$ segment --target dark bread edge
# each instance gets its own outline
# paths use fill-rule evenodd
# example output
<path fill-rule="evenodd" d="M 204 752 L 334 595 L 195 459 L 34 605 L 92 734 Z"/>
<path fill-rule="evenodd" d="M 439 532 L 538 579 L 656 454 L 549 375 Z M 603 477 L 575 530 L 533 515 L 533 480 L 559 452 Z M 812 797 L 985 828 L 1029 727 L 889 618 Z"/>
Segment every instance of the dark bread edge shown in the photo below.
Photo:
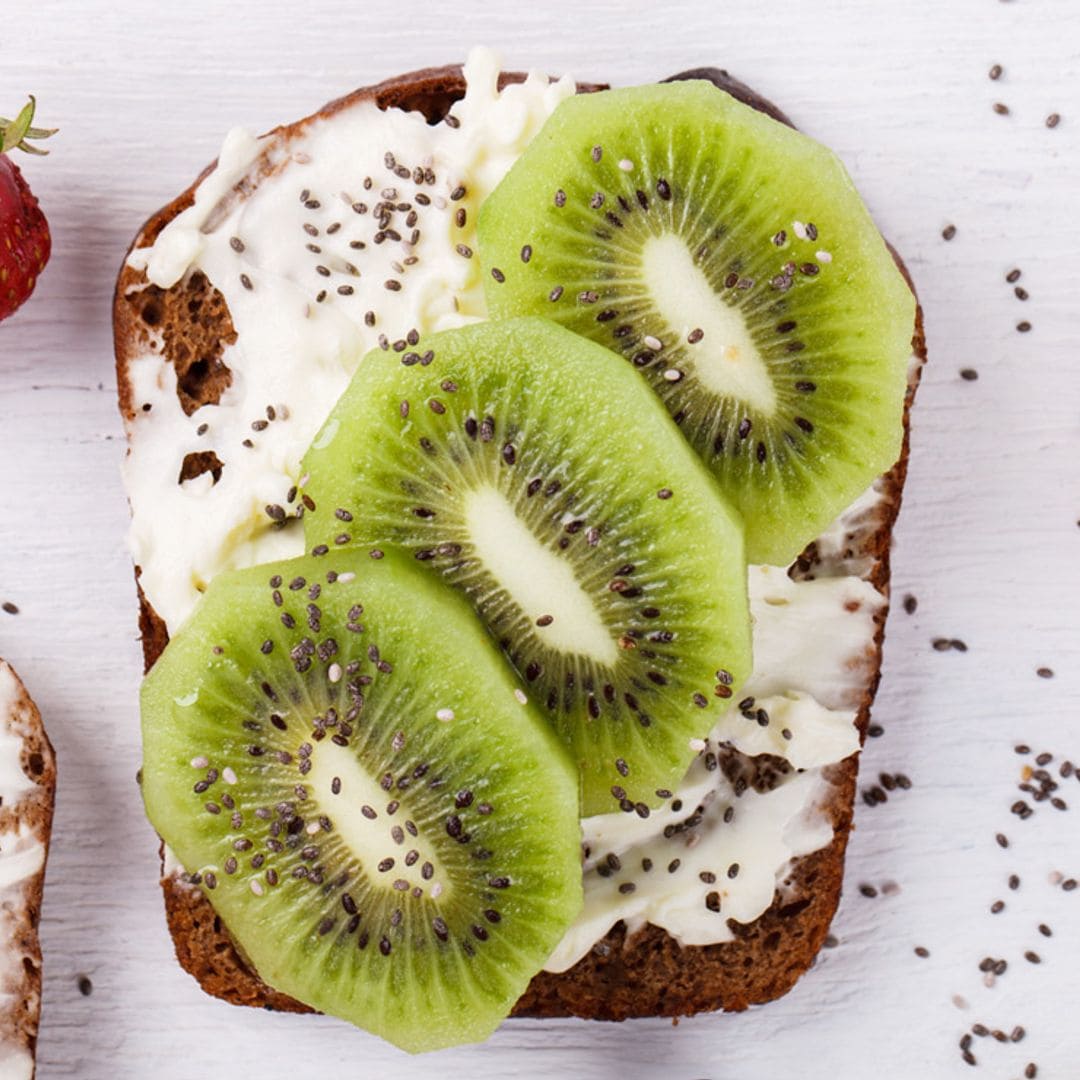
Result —
<path fill-rule="evenodd" d="M 512 1015 L 539 1017 L 573 1016 L 612 1020 L 649 1016 L 681 1016 L 718 1009 L 737 1011 L 784 995 L 812 964 L 823 943 L 840 898 L 847 841 L 852 825 L 859 756 L 855 755 L 828 770 L 832 791 L 824 809 L 834 824 L 834 838 L 827 847 L 795 861 L 783 893 L 779 889 L 771 907 L 750 925 L 733 925 L 735 940 L 717 945 L 683 947 L 662 929 L 651 925 L 629 939 L 621 922 L 572 969 L 559 975 L 540 971 L 515 1007 Z M 167 919 L 179 962 L 207 992 L 233 1003 L 291 1012 L 311 1012 L 309 1007 L 265 985 L 247 964 L 201 890 L 175 874 L 162 876 Z M 299 122 L 273 129 L 285 139 L 300 133 L 310 123 L 367 98 L 381 108 L 398 107 L 418 110 L 436 121 L 465 90 L 460 66 L 413 72 L 346 95 Z M 917 312 L 913 349 L 920 362 L 911 372 L 904 414 L 904 436 L 900 458 L 886 476 L 873 530 L 859 539 L 860 553 L 874 558 L 869 580 L 888 597 L 890 534 L 900 506 L 909 450 L 909 412 L 926 356 L 921 307 Z M 134 417 L 131 385 L 125 372 L 143 332 L 135 308 L 124 298 L 146 280 L 124 263 L 118 278 L 114 302 L 114 333 L 120 411 L 127 423 Z M 791 123 L 784 113 L 723 70 L 699 67 L 664 81 L 702 77 L 780 122 Z M 168 642 L 166 627 L 139 589 L 139 626 L 147 672 Z M 879 677 L 887 605 L 878 615 L 873 654 L 868 660 L 868 682 L 856 722 L 864 742 Z M 215 167 L 212 163 L 187 190 L 148 220 L 131 247 L 151 245 L 165 225 L 192 203 L 198 182 Z M 502 74 L 499 85 L 523 80 L 519 72 Z M 811 567 L 816 558 L 812 544 L 801 561 Z M 910 286 L 911 278 L 895 250 L 893 255 Z M 579 93 L 604 88 L 579 84 Z"/>
<path fill-rule="evenodd" d="M 13 913 L 15 934 L 9 945 L 21 950 L 24 959 L 19 970 L 21 986 L 16 994 L 14 985 L 12 999 L 2 1011 L 3 1023 L 9 1026 L 11 1042 L 21 1041 L 36 1062 L 37 1041 L 40 1022 L 43 967 L 39 928 L 55 806 L 57 772 L 55 752 L 46 732 L 39 709 L 15 670 L 7 665 L 17 684 L 18 696 L 16 707 L 26 709 L 29 721 L 22 735 L 23 770 L 37 785 L 10 806 L 0 807 L 0 821 L 6 829 L 17 821 L 30 827 L 45 849 L 41 867 L 25 885 L 22 909 Z"/>

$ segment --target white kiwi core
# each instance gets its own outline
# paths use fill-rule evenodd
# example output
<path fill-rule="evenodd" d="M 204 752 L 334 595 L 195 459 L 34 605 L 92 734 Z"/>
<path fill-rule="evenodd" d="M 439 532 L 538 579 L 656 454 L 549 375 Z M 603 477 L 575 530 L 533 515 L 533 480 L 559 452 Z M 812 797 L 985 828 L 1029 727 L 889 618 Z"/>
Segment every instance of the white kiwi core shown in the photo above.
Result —
<path fill-rule="evenodd" d="M 766 366 L 737 308 L 728 305 L 719 297 L 680 236 L 666 232 L 650 236 L 644 243 L 641 253 L 641 270 L 643 282 L 654 305 L 667 325 L 668 337 L 664 342 L 699 340 L 687 346 L 679 367 L 691 366 L 693 375 L 708 389 L 719 395 L 737 398 L 768 417 L 776 410 L 776 394 Z"/>
<path fill-rule="evenodd" d="M 403 792 L 400 804 L 392 815 L 386 808 L 395 796 L 382 789 L 357 760 L 353 750 L 338 746 L 326 738 L 315 747 L 311 757 L 312 766 L 305 778 L 305 786 L 333 823 L 333 832 L 362 866 L 370 885 L 389 893 L 421 890 L 422 895 L 431 898 L 450 898 L 451 881 L 439 859 L 436 848 L 411 821 L 408 806 L 408 792 Z M 408 826 L 415 828 L 418 835 L 413 836 Z M 407 882 L 405 890 L 396 882 Z"/>
<path fill-rule="evenodd" d="M 568 562 L 538 540 L 525 523 L 517 516 L 512 505 L 498 489 L 485 484 L 469 493 L 464 509 L 466 527 L 477 554 L 491 574 L 532 621 L 541 640 L 556 650 L 588 656 L 600 664 L 612 665 L 618 657 L 617 645 L 591 599 L 581 586 Z"/>

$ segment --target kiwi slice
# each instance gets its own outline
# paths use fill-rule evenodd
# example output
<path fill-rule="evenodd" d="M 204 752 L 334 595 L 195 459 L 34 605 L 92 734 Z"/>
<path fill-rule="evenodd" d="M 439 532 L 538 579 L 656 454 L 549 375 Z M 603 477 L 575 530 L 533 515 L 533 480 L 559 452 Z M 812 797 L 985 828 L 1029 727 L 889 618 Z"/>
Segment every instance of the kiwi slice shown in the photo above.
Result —
<path fill-rule="evenodd" d="M 582 809 L 587 815 L 621 809 L 645 815 L 682 776 L 693 754 L 691 742 L 709 731 L 720 706 L 749 671 L 750 633 L 741 522 L 649 390 L 615 354 L 544 319 L 524 318 L 435 334 L 400 355 L 377 350 L 366 356 L 304 460 L 307 546 L 316 553 L 346 544 L 398 546 L 429 572 L 465 593 L 521 676 L 530 697 L 557 727 L 582 775 Z"/>
<path fill-rule="evenodd" d="M 544 315 L 621 353 L 649 383 L 745 519 L 749 560 L 786 565 L 898 456 L 915 301 L 839 160 L 829 150 L 701 80 L 578 95 L 563 102 L 482 207 L 478 227 L 489 310 L 493 317 L 532 313 Z"/>
<path fill-rule="evenodd" d="M 483 1039 L 498 1025 L 565 932 L 581 906 L 580 836 L 575 774 L 561 745 L 524 696 L 467 605 L 399 556 L 376 561 L 355 550 L 221 574 L 145 679 L 142 695 L 143 794 L 149 819 L 202 888 L 264 981 L 322 1011 L 345 1018 L 413 1052 Z"/>

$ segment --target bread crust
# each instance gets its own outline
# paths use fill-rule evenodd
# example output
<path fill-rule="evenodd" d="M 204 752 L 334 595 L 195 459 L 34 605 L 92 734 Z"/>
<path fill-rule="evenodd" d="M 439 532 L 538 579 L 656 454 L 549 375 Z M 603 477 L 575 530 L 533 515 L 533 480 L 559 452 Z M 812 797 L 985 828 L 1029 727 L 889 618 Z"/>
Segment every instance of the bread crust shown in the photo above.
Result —
<path fill-rule="evenodd" d="M 750 925 L 731 924 L 736 937 L 728 943 L 687 947 L 652 924 L 630 937 L 623 922 L 616 925 L 581 961 L 564 973 L 539 972 L 511 1015 L 615 1020 L 651 1016 L 683 1016 L 720 1009 L 736 1011 L 777 998 L 788 991 L 813 962 L 824 941 L 841 895 L 845 852 L 852 823 L 859 755 L 829 768 L 830 793 L 823 807 L 834 826 L 834 838 L 827 847 L 794 861 L 783 891 L 778 889 L 771 907 Z M 232 1003 L 290 1012 L 311 1012 L 311 1008 L 265 985 L 242 956 L 200 888 L 178 872 L 162 876 L 167 920 L 181 966 L 195 977 L 205 991 Z M 171 310 L 183 311 L 192 291 L 191 278 L 169 290 L 156 289 L 124 262 L 118 278 L 113 311 L 119 406 L 126 423 L 135 417 L 128 366 L 142 351 L 158 323 L 143 317 L 149 300 L 166 320 Z M 912 348 L 918 361 L 910 370 L 901 456 L 880 484 L 882 496 L 869 520 L 848 538 L 850 554 L 870 559 L 869 581 L 888 600 L 890 535 L 899 509 L 908 460 L 909 413 L 926 355 L 921 307 L 917 309 Z M 399 107 L 422 111 L 431 121 L 441 118 L 466 89 L 460 66 L 449 66 L 406 74 L 335 100 L 311 117 L 273 130 L 281 140 L 297 136 L 313 119 L 326 117 L 360 101 L 371 100 L 380 108 Z M 783 112 L 723 70 L 700 67 L 668 79 L 703 78 L 783 123 L 791 123 Z M 887 602 L 878 613 L 873 647 L 866 659 L 866 684 L 856 723 L 864 742 L 879 675 Z M 139 625 L 147 672 L 168 642 L 166 627 L 139 589 Z M 214 165 L 209 166 L 188 189 L 147 221 L 131 248 L 150 246 L 167 223 L 191 204 L 196 186 Z M 194 283 L 220 341 L 233 331 L 223 299 L 204 281 Z M 821 559 L 812 543 L 791 571 L 797 576 L 811 576 Z M 499 86 L 524 79 L 521 73 L 503 73 Z M 605 88 L 600 84 L 578 84 L 579 93 Z M 899 256 L 892 252 L 910 286 L 912 281 Z M 210 378 L 203 393 L 221 392 Z"/>
<path fill-rule="evenodd" d="M 53 821 L 56 780 L 55 756 L 37 707 L 12 668 L 0 658 L 0 678 L 15 691 L 9 708 L 0 717 L 0 729 L 21 743 L 19 767 L 33 786 L 11 803 L 0 804 L 0 833 L 7 835 L 18 828 L 23 838 L 17 845 L 5 842 L 0 857 L 17 858 L 23 845 L 34 841 L 44 847 L 40 867 L 26 878 L 0 891 L 0 947 L 9 957 L 0 978 L 0 1036 L 0 1072 L 11 1048 L 17 1054 L 23 1049 L 35 1058 L 41 1005 L 42 963 L 39 928 L 46 865 Z"/>

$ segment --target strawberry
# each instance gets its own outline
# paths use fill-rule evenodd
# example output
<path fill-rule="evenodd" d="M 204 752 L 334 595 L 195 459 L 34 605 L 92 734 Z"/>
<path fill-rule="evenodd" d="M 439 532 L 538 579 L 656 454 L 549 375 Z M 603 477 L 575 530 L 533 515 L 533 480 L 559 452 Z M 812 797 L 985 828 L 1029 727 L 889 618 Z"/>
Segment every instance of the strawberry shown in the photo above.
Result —
<path fill-rule="evenodd" d="M 29 297 L 50 256 L 51 240 L 47 221 L 28 185 L 7 152 L 16 148 L 32 154 L 46 153 L 32 145 L 30 140 L 48 138 L 55 130 L 31 127 L 36 101 L 32 95 L 28 103 L 13 121 L 0 117 L 0 321 L 13 314 Z"/>

